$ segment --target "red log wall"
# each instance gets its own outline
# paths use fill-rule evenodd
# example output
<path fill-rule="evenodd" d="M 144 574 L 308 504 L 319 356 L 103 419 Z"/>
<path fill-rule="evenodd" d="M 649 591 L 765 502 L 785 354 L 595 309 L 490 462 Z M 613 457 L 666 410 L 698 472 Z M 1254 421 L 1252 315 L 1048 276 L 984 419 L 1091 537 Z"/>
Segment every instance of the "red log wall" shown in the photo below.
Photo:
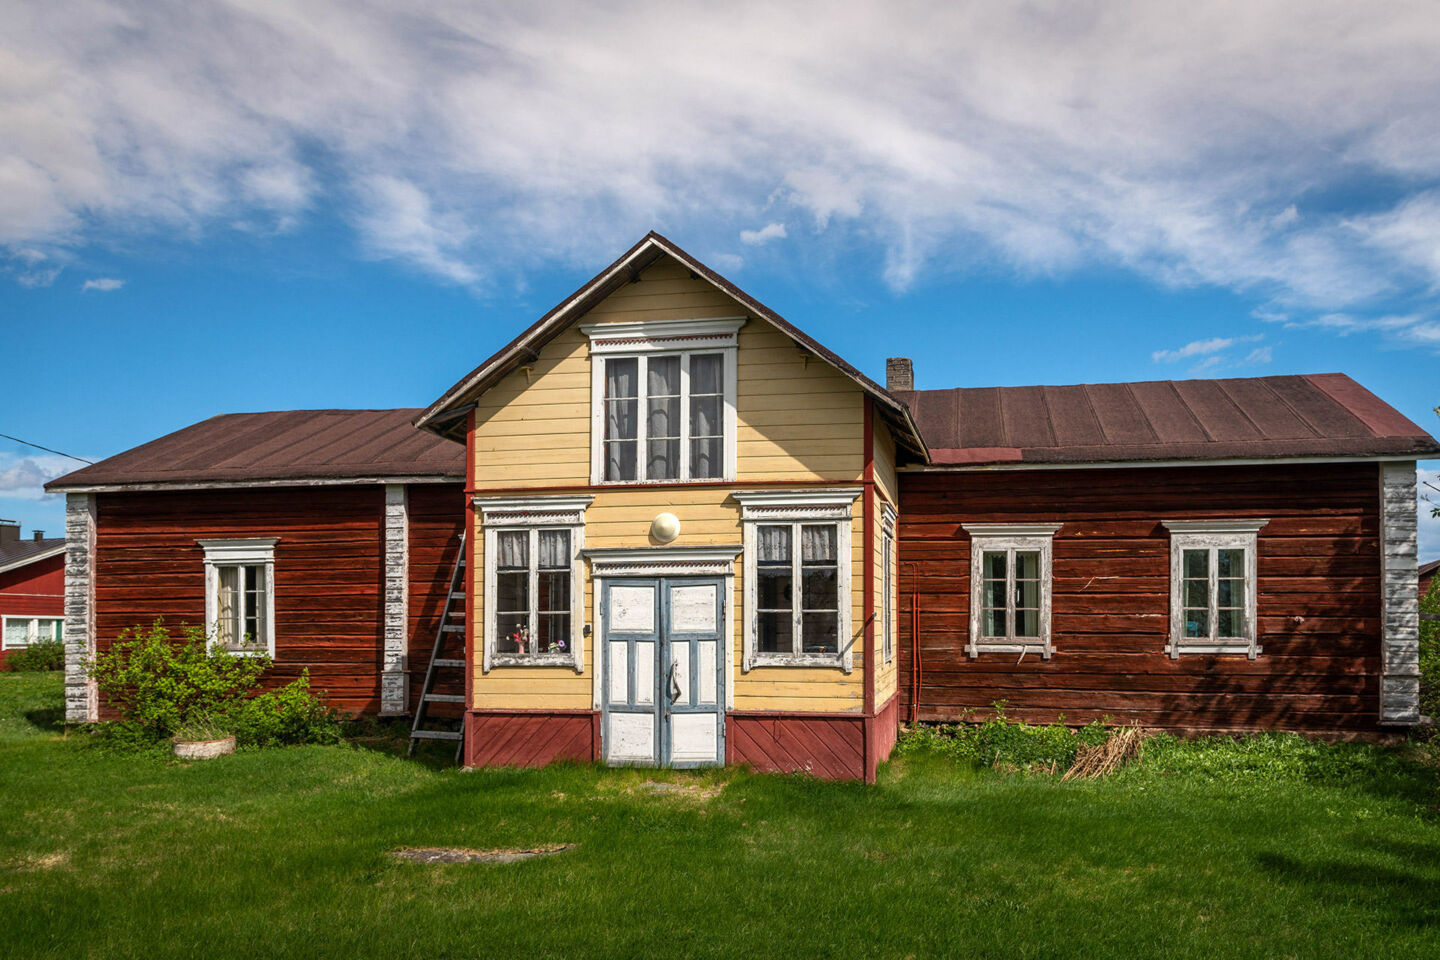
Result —
<path fill-rule="evenodd" d="M 902 474 L 899 530 L 901 718 L 911 716 L 911 594 L 917 599 L 920 666 L 919 720 L 988 716 L 997 700 L 1014 719 L 1082 723 L 1098 717 L 1177 729 L 1360 732 L 1377 730 L 1380 620 L 1378 477 L 1376 464 L 1304 465 Z M 1232 655 L 1166 655 L 1169 609 L 1169 537 L 1161 519 L 1270 518 L 1258 537 L 1258 611 L 1261 653 L 1255 662 Z M 997 653 L 967 658 L 970 543 L 960 524 L 969 522 L 1062 522 L 1054 541 L 1053 659 Z"/>
<path fill-rule="evenodd" d="M 409 543 L 409 629 L 410 645 L 407 663 L 409 671 L 408 705 L 411 710 L 416 706 L 444 606 L 446 592 L 460 546 L 460 535 L 464 532 L 465 514 L 463 487 L 459 484 L 432 484 L 408 487 Z M 463 670 L 450 669 L 441 674 L 434 692 L 445 694 L 464 694 Z M 454 635 L 453 648 L 443 651 L 455 658 L 464 658 L 464 635 Z M 432 716 L 459 714 L 459 708 L 449 712 L 441 705 L 432 704 L 429 711 Z"/>
<path fill-rule="evenodd" d="M 216 538 L 279 537 L 275 550 L 275 666 L 266 674 L 266 686 L 283 685 L 308 670 L 313 688 L 327 691 L 334 706 L 353 712 L 378 712 L 383 642 L 383 489 L 382 485 L 101 494 L 97 498 L 95 585 L 97 647 L 104 651 L 124 629 L 163 617 L 172 629 L 182 623 L 203 624 L 205 613 L 203 552 L 196 540 Z M 435 581 L 425 579 L 427 568 L 444 564 L 443 523 L 439 517 L 448 493 L 456 526 L 463 515 L 460 484 L 410 487 L 422 520 L 412 522 L 411 621 L 422 622 L 448 585 L 448 570 Z M 411 639 L 427 656 L 434 632 Z"/>
<path fill-rule="evenodd" d="M 0 616 L 63 617 L 64 567 L 63 553 L 0 574 Z M 13 651 L 0 650 L 0 664 Z"/>

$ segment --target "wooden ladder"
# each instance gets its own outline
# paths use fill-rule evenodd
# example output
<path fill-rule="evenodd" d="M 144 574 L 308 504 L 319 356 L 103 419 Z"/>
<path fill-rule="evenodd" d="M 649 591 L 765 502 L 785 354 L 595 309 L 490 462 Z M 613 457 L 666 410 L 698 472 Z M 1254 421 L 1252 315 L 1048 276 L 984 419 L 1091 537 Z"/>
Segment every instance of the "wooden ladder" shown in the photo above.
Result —
<path fill-rule="evenodd" d="M 465 666 L 465 569 L 465 536 L 461 533 L 458 553 L 451 577 L 433 648 L 414 715 L 407 754 L 413 756 L 420 740 L 452 740 L 457 742 L 456 762 L 461 763 L 464 747 L 464 695 L 435 693 L 438 671 L 459 670 L 462 684 Z M 460 718 L 428 717 L 431 704 L 458 704 L 462 706 Z M 438 729 L 426 727 L 427 718 L 448 726 Z M 458 655 L 454 652 L 458 642 Z"/>

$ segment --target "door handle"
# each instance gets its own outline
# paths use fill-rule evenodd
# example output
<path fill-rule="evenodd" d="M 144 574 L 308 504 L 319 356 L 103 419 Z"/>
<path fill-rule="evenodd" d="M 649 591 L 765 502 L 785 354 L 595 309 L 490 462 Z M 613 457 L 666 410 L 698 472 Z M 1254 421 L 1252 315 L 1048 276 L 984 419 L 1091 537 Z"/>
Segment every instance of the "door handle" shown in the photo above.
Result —
<path fill-rule="evenodd" d="M 670 701 L 673 705 L 680 697 L 682 692 L 676 678 L 676 670 L 677 664 L 673 659 L 668 672 L 668 678 Z"/>

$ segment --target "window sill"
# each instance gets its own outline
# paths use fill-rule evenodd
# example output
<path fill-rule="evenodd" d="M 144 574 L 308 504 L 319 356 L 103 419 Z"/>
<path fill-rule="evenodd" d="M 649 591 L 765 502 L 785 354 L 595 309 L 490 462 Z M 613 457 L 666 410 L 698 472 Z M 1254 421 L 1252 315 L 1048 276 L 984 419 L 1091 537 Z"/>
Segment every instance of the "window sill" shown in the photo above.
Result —
<path fill-rule="evenodd" d="M 1211 654 L 1230 655 L 1244 655 L 1253 661 L 1263 650 L 1258 644 L 1246 640 L 1228 641 L 1213 641 L 1193 642 L 1189 641 L 1173 642 L 1167 645 L 1166 651 L 1172 659 L 1176 659 L 1181 655 Z"/>
<path fill-rule="evenodd" d="M 228 647 L 220 646 L 233 656 L 244 657 L 269 656 L 273 658 L 273 651 L 267 648 L 255 647 L 237 649 Z"/>
<path fill-rule="evenodd" d="M 999 641 L 968 644 L 966 648 L 968 656 L 972 659 L 983 653 L 997 653 L 1018 654 L 1022 656 L 1029 653 L 1039 654 L 1044 660 L 1050 659 L 1053 653 L 1053 647 L 1047 642 L 1037 640 L 1035 641 Z"/>
<path fill-rule="evenodd" d="M 576 670 L 576 659 L 573 653 L 559 654 L 524 655 L 516 654 L 492 654 L 487 671 L 496 667 L 565 667 Z"/>
<path fill-rule="evenodd" d="M 746 672 L 757 668 L 772 667 L 807 667 L 838 668 L 849 674 L 854 667 L 847 665 L 841 654 L 801 654 L 797 655 L 771 654 L 756 654 L 745 668 Z"/>

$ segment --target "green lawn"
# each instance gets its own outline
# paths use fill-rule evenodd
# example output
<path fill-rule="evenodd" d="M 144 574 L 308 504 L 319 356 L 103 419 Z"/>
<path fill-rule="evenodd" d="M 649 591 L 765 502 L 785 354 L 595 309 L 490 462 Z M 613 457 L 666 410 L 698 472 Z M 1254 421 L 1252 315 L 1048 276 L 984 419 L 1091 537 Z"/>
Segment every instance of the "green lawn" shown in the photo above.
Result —
<path fill-rule="evenodd" d="M 1259 778 L 1232 756 L 1175 768 L 1149 762 L 1110 781 L 1068 785 L 1052 777 L 973 770 L 924 752 L 887 765 L 875 787 L 728 772 L 694 776 L 581 768 L 463 773 L 405 760 L 387 749 L 352 746 L 260 751 L 190 766 L 106 753 L 60 735 L 60 680 L 54 675 L 0 674 L 0 957 L 641 957 L 648 956 L 1273 957 L 1440 957 L 1440 820 L 1433 767 L 1389 756 L 1373 776 L 1363 768 L 1371 750 L 1333 776 L 1299 764 Z M 579 845 L 555 856 L 511 865 L 395 863 L 387 852 L 400 846 L 521 847 L 549 843 Z M 699 788 L 655 793 L 641 786 L 656 778 Z"/>

